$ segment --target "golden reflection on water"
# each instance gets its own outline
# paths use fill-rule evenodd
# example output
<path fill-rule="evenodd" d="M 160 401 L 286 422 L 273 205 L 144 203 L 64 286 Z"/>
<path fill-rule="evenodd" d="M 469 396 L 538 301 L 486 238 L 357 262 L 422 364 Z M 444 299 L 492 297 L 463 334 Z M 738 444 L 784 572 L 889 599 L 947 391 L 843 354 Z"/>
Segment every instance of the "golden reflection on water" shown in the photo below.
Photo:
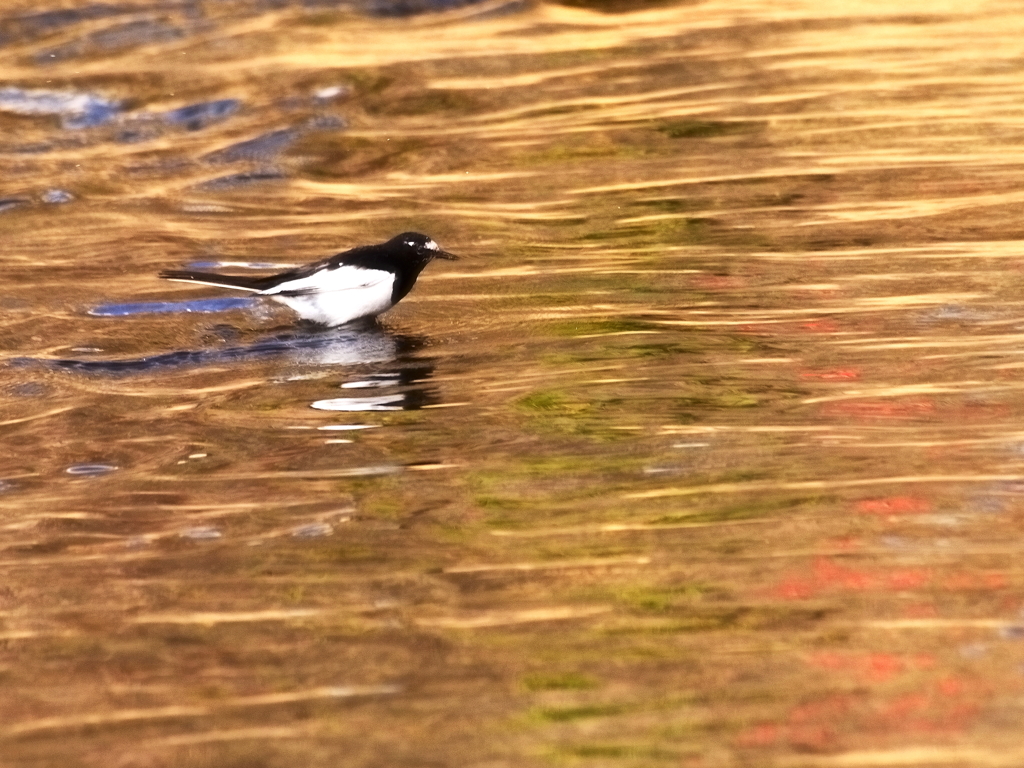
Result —
<path fill-rule="evenodd" d="M 1023 15 L 1008 2 L 819 3 L 708 0 L 609 14 L 539 2 L 523 9 L 497 1 L 399 20 L 288 4 L 204 3 L 124 11 L 72 1 L 58 7 L 94 14 L 38 31 L 16 18 L 37 4 L 16 2 L 0 18 L 0 88 L 72 89 L 124 102 L 117 119 L 88 129 L 60 128 L 58 117 L 0 114 L 5 287 L 0 303 L 5 374 L 0 481 L 0 764 L 14 766 L 345 765 L 1016 765 L 1022 661 L 1021 493 L 1024 488 L 1019 299 Z M 425 231 L 465 259 L 432 266 L 375 335 L 301 334 L 283 309 L 90 316 L 99 306 L 209 299 L 216 291 L 160 282 L 155 273 L 187 262 L 301 263 L 411 228 Z M 233 97 L 238 111 L 192 130 L 166 122 L 169 109 Z M 102 49 L 103 33 L 126 23 L 151 32 L 148 41 Z M 321 411 L 312 403 L 377 403 L 396 410 Z M 42 202 L 52 189 L 69 191 L 71 203 Z"/>

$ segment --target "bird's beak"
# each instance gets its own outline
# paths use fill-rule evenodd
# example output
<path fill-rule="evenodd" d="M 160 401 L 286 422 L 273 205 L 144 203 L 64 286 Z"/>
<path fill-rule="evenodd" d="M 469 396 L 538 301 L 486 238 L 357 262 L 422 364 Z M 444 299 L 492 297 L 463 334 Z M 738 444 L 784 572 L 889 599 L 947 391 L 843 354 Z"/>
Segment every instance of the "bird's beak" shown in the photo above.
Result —
<path fill-rule="evenodd" d="M 460 257 L 452 253 L 443 250 L 439 250 L 434 254 L 434 258 L 439 258 L 447 260 L 458 260 Z"/>

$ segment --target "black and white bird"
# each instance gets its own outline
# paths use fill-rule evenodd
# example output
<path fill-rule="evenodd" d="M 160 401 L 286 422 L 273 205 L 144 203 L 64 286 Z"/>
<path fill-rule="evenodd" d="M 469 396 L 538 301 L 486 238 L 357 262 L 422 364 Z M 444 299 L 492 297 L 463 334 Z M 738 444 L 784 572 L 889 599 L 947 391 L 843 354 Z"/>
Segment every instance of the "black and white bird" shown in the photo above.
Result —
<path fill-rule="evenodd" d="M 373 317 L 390 309 L 410 292 L 422 270 L 435 258 L 452 260 L 459 257 L 444 250 L 428 236 L 413 232 L 405 232 L 384 243 L 357 247 L 317 262 L 266 277 L 234 276 L 188 270 L 168 270 L 160 273 L 160 277 L 171 280 L 243 290 L 268 297 L 289 307 L 305 320 L 332 327 L 363 318 Z"/>

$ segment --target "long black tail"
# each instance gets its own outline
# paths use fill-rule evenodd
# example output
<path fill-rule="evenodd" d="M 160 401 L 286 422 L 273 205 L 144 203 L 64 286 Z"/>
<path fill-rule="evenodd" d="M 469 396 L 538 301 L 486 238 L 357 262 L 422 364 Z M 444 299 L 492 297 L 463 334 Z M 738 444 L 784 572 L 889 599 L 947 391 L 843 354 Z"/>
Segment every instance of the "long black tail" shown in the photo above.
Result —
<path fill-rule="evenodd" d="M 208 285 L 256 292 L 263 291 L 267 286 L 267 278 L 226 275 L 186 270 L 166 270 L 159 273 L 159 277 L 170 280 Z"/>

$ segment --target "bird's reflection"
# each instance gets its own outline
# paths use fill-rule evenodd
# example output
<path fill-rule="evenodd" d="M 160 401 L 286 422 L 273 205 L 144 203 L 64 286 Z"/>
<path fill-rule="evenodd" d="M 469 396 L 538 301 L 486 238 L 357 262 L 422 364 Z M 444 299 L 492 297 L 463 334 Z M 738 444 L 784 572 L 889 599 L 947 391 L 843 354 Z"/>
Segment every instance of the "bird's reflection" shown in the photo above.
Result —
<path fill-rule="evenodd" d="M 290 363 L 307 366 L 346 366 L 393 361 L 423 345 L 423 339 L 393 333 L 376 324 L 367 323 L 326 330 L 297 330 L 265 336 L 247 344 L 203 349 L 180 350 L 134 358 L 118 359 L 31 359 L 54 368 L 99 373 L 143 373 L 162 368 L 188 367 L 276 358 L 281 358 Z"/>
<path fill-rule="evenodd" d="M 328 368 L 371 365 L 384 367 L 366 371 L 339 386 L 343 390 L 374 389 L 374 397 L 325 398 L 310 405 L 321 410 L 411 410 L 436 402 L 433 392 L 423 388 L 421 383 L 433 375 L 433 365 L 420 358 L 412 359 L 410 355 L 426 343 L 422 338 L 393 332 L 372 322 L 325 330 L 303 328 L 266 335 L 249 343 L 236 343 L 199 349 L 184 349 L 140 357 L 115 359 L 64 359 L 21 358 L 11 361 L 15 366 L 42 365 L 52 369 L 75 371 L 88 374 L 125 375 L 153 373 L 160 371 L 266 360 L 279 360 L 290 368 Z M 295 376 L 285 375 L 284 380 L 310 378 L 297 371 Z M 216 334 L 222 338 L 238 335 L 221 330 Z M 386 388 L 388 394 L 384 395 L 380 388 Z"/>
<path fill-rule="evenodd" d="M 416 365 L 408 365 L 396 371 L 376 373 L 357 381 L 345 382 L 340 388 L 348 391 L 345 396 L 318 400 L 310 404 L 317 410 L 350 412 L 366 411 L 414 410 L 437 402 L 432 391 L 415 385 L 431 377 L 434 369 L 432 365 L 420 363 Z M 375 394 L 357 394 L 349 391 L 353 389 L 373 389 Z"/>

